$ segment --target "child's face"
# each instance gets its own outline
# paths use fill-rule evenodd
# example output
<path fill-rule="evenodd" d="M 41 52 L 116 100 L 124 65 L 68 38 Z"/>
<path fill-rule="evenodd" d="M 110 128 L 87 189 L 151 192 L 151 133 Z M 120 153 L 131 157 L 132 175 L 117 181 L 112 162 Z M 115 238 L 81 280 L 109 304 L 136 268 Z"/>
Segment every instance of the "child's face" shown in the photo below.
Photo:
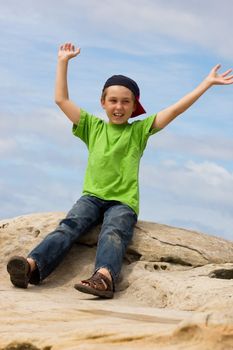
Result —
<path fill-rule="evenodd" d="M 114 85 L 107 88 L 105 98 L 102 98 L 101 101 L 102 107 L 104 108 L 109 119 L 109 122 L 113 124 L 122 124 L 127 123 L 128 119 L 130 118 L 132 114 L 135 109 L 135 98 L 132 92 L 127 88 L 123 86 Z"/>

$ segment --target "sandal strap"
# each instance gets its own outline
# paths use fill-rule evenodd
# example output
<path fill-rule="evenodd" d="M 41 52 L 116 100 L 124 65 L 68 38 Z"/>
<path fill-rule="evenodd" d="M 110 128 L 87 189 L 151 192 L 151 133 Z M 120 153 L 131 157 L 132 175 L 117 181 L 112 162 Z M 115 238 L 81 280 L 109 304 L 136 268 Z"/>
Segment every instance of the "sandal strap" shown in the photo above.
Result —
<path fill-rule="evenodd" d="M 83 280 L 82 281 L 83 283 L 87 283 L 91 286 L 89 287 L 95 287 L 93 288 L 101 290 L 106 291 L 113 291 L 113 285 L 112 281 L 103 274 L 99 272 L 95 272 L 89 279 Z M 107 285 L 107 289 L 106 287 Z"/>

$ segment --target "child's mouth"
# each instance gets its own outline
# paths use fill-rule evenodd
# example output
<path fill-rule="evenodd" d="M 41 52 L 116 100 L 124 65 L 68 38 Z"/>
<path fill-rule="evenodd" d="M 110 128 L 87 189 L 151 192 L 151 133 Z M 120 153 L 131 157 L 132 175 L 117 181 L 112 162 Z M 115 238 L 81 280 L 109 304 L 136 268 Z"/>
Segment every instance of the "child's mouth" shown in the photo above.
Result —
<path fill-rule="evenodd" d="M 123 117 L 124 115 L 125 114 L 119 113 L 113 113 L 114 117 Z"/>

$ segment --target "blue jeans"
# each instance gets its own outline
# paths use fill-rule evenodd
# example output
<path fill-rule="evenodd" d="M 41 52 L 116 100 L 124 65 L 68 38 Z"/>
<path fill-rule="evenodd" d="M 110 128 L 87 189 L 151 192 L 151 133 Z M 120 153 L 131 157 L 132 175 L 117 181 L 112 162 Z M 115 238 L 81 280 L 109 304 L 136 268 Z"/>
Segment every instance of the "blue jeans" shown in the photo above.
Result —
<path fill-rule="evenodd" d="M 36 262 L 37 268 L 33 273 L 31 278 L 30 283 L 37 284 L 47 277 L 59 264 L 72 247 L 74 243 L 77 243 L 79 238 L 90 230 L 90 228 L 102 221 L 102 226 L 98 240 L 95 267 L 95 271 L 103 267 L 108 269 L 113 279 L 114 284 L 120 273 L 123 259 L 126 249 L 133 235 L 134 227 L 137 221 L 137 215 L 130 207 L 117 201 L 106 201 L 93 196 L 84 195 L 79 199 L 54 231 L 47 235 L 43 241 L 34 249 L 31 252 L 28 256 Z"/>

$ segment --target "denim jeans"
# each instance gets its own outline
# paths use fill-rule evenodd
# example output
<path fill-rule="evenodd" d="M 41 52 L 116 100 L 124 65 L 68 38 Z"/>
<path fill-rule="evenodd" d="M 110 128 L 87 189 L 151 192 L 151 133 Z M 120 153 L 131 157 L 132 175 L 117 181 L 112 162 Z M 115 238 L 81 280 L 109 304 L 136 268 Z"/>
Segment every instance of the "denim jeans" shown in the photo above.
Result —
<path fill-rule="evenodd" d="M 95 271 L 103 267 L 108 269 L 113 279 L 114 284 L 120 273 L 123 259 L 126 249 L 133 235 L 134 227 L 137 221 L 137 215 L 130 207 L 117 201 L 106 201 L 93 196 L 84 195 L 76 202 L 65 218 L 60 222 L 58 227 L 54 231 L 47 235 L 41 243 L 31 251 L 28 257 L 32 258 L 36 263 L 37 269 L 32 275 L 30 283 L 37 284 L 47 277 L 59 264 L 74 244 L 78 242 L 79 238 L 90 230 L 90 228 L 102 221 L 102 225 L 98 240 L 95 267 Z"/>

